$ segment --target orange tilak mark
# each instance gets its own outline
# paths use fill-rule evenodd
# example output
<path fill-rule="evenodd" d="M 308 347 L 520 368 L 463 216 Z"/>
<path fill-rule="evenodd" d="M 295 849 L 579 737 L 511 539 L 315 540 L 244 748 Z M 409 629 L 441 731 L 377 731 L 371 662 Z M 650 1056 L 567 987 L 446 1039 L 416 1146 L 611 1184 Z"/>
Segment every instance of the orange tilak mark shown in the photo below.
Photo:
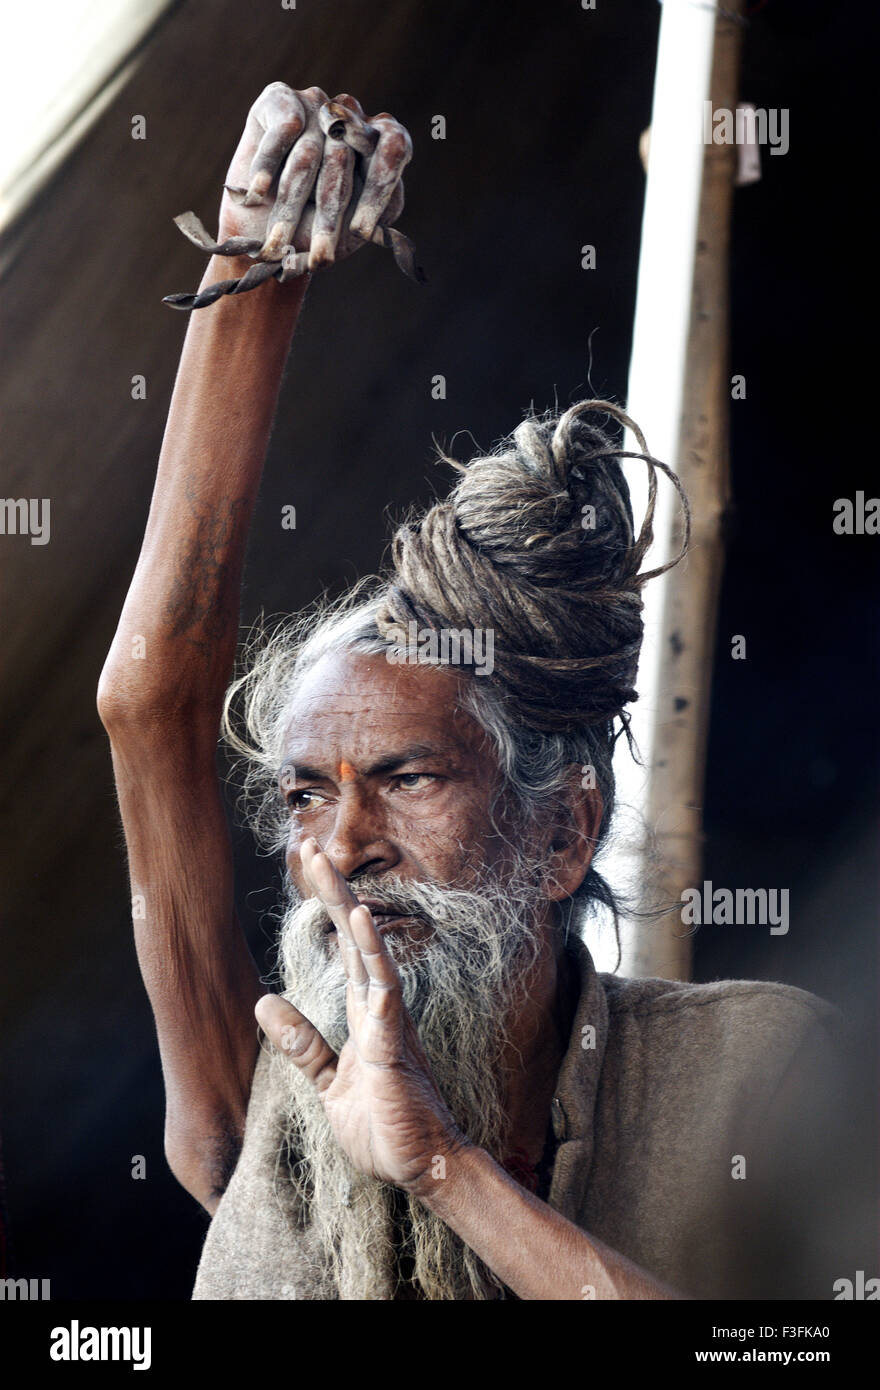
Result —
<path fill-rule="evenodd" d="M 348 782 L 356 780 L 357 774 L 352 765 L 345 761 L 340 761 L 338 772 L 338 780 L 341 782 Z"/>

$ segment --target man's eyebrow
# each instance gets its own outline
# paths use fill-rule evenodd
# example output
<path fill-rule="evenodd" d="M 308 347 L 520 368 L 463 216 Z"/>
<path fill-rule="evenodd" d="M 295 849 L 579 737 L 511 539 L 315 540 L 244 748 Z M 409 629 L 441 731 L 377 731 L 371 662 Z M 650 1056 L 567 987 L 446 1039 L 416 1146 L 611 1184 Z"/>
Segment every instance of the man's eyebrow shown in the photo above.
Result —
<path fill-rule="evenodd" d="M 379 760 L 363 771 L 365 776 L 378 775 L 391 771 L 396 767 L 408 762 L 448 754 L 448 749 L 442 746 L 432 744 L 421 743 L 410 745 Z"/>
<path fill-rule="evenodd" d="M 449 751 L 445 746 L 426 743 L 416 743 L 388 754 L 361 771 L 364 776 L 374 776 L 386 773 L 405 763 L 425 758 L 448 755 Z M 299 762 L 289 757 L 278 771 L 278 781 L 293 772 L 298 780 L 334 780 L 328 770 Z"/>
<path fill-rule="evenodd" d="M 317 781 L 327 779 L 327 773 L 311 765 L 297 763 L 292 759 L 287 759 L 278 770 L 277 777 L 279 783 L 292 774 L 299 780 Z"/>

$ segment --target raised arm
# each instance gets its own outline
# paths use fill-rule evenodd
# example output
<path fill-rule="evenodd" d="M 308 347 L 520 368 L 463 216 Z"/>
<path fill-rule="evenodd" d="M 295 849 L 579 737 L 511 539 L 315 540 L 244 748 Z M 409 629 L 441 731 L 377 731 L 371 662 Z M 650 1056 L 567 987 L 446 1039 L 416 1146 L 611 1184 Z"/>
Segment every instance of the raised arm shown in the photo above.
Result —
<path fill-rule="evenodd" d="M 246 542 L 283 371 L 309 275 L 303 274 L 282 284 L 272 278 L 253 292 L 223 298 L 190 318 L 169 414 L 143 547 L 98 690 L 99 713 L 108 732 L 129 859 L 136 950 L 155 1016 L 166 1089 L 166 1152 L 173 1172 L 187 1189 L 212 1212 L 238 1156 L 257 1048 L 253 1006 L 262 989 L 234 910 L 231 850 L 215 762 L 220 713 L 237 641 L 241 572 Z M 399 177 L 409 152 L 409 136 L 386 117 L 372 153 L 359 159 L 353 146 L 322 132 L 318 118 L 328 99 L 317 87 L 298 93 L 276 82 L 255 103 L 226 179 L 218 240 L 238 236 L 264 241 L 265 259 L 276 260 L 279 246 L 294 245 L 317 269 L 364 243 L 349 228 L 353 211 L 367 218 L 367 236 L 377 220 L 390 221 L 403 207 Z M 212 257 L 202 286 L 243 275 L 254 262 L 246 258 Z"/>

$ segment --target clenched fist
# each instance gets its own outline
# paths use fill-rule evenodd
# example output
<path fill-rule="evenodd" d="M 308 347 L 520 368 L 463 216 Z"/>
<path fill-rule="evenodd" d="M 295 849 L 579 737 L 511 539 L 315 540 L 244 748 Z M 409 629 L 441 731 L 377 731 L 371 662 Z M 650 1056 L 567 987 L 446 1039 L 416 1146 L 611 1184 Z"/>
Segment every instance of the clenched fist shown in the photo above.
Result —
<path fill-rule="evenodd" d="M 359 101 L 345 93 L 331 100 L 319 86 L 299 91 L 277 81 L 266 87 L 249 111 L 245 127 L 226 176 L 216 243 L 191 211 L 174 220 L 193 243 L 212 254 L 250 257 L 255 263 L 241 279 L 221 282 L 198 295 L 169 295 L 164 302 L 181 309 L 204 307 L 226 293 L 241 293 L 274 276 L 282 281 L 329 265 L 372 241 L 391 249 L 399 266 L 413 279 L 425 279 L 414 263 L 412 243 L 392 227 L 404 206 L 403 171 L 412 156 L 412 142 L 406 129 L 386 111 L 367 119 Z"/>

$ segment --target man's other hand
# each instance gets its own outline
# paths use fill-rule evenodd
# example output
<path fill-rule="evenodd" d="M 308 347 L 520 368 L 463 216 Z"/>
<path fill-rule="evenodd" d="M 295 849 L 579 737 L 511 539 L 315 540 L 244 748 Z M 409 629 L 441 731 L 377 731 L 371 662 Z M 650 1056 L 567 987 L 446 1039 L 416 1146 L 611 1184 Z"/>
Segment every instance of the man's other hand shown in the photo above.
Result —
<path fill-rule="evenodd" d="M 347 975 L 347 1013 L 349 1036 L 338 1056 L 314 1026 L 299 1010 L 278 995 L 267 995 L 257 1002 L 256 1017 L 268 1037 L 317 1088 L 336 1139 L 358 1171 L 421 1196 L 432 1188 L 436 1161 L 469 1147 L 438 1092 L 414 1024 L 404 1004 L 398 971 L 366 905 L 360 905 L 345 880 L 314 840 L 306 840 L 301 849 L 302 866 L 311 891 L 322 900 L 336 929 L 338 945 Z"/>
<path fill-rule="evenodd" d="M 412 156 L 412 142 L 406 129 L 386 111 L 368 119 L 357 99 L 344 93 L 331 100 L 319 86 L 297 91 L 278 81 L 267 86 L 250 109 L 243 134 L 227 173 L 220 213 L 219 240 L 240 236 L 264 242 L 257 259 L 274 262 L 283 259 L 288 248 L 308 255 L 308 270 L 314 270 L 347 256 L 370 240 L 378 225 L 390 226 L 399 218 L 404 206 L 403 171 Z"/>

